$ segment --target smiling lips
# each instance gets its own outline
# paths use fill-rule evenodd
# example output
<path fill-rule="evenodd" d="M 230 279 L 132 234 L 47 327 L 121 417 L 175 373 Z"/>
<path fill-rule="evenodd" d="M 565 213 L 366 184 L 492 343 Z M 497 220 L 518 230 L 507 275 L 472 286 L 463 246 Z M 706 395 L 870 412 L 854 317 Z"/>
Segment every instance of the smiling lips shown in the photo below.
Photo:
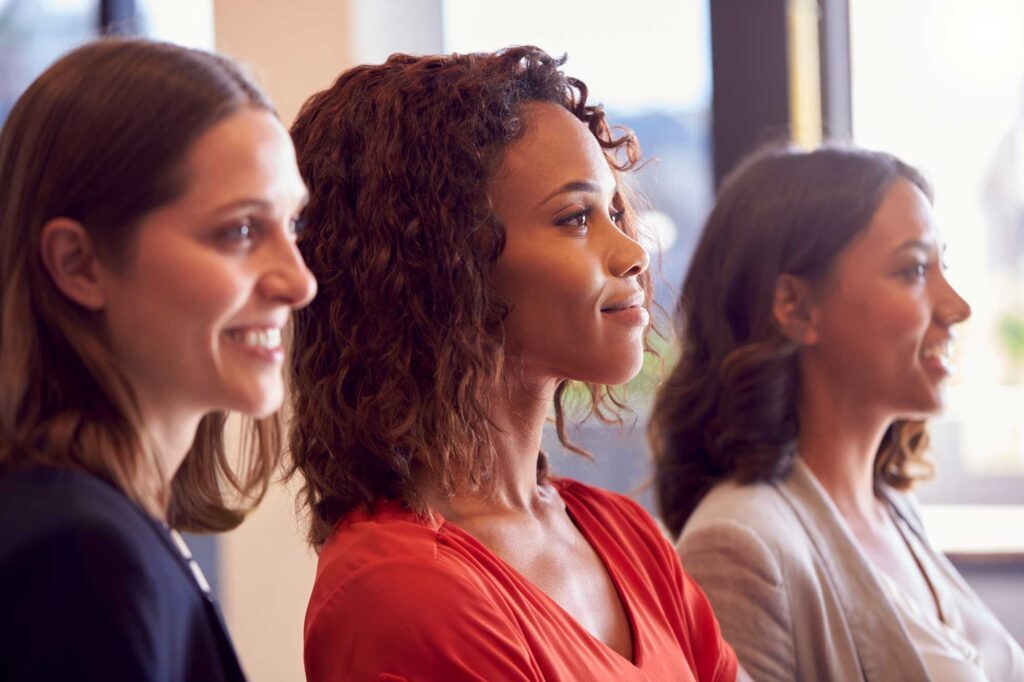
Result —
<path fill-rule="evenodd" d="M 282 331 L 280 327 L 273 326 L 230 329 L 226 333 L 228 337 L 250 352 L 263 359 L 279 363 L 283 358 Z"/>
<path fill-rule="evenodd" d="M 923 346 L 920 356 L 923 364 L 925 367 L 942 376 L 949 376 L 953 369 L 951 360 L 952 352 L 952 339 L 947 338 L 940 341 Z"/>

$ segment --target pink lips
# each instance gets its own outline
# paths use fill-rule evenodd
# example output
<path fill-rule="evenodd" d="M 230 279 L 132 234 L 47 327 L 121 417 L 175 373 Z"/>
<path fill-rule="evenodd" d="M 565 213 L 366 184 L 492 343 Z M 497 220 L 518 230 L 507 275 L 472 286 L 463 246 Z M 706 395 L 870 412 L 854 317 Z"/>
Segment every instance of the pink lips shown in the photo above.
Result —
<path fill-rule="evenodd" d="M 944 378 L 948 377 L 952 374 L 951 367 L 944 359 L 936 357 L 926 357 L 921 359 L 921 364 L 929 371 L 940 378 Z"/>
<path fill-rule="evenodd" d="M 629 308 L 621 309 L 610 311 L 602 311 L 608 318 L 630 326 L 646 327 L 649 322 L 649 314 L 647 310 L 641 307 L 631 307 Z"/>
<path fill-rule="evenodd" d="M 923 367 L 931 373 L 940 379 L 944 379 L 950 376 L 953 368 L 951 360 L 952 348 L 952 338 L 946 338 L 929 344 L 923 348 L 920 354 L 920 361 Z"/>
<path fill-rule="evenodd" d="M 238 327 L 226 331 L 225 335 L 229 344 L 252 358 L 274 365 L 281 365 L 284 359 L 284 349 L 280 342 L 280 326 L 268 325 L 264 326 Z"/>
<path fill-rule="evenodd" d="M 629 326 L 645 327 L 649 324 L 650 318 L 648 311 L 643 307 L 644 297 L 643 293 L 638 292 L 618 302 L 613 302 L 601 308 L 601 313 L 607 318 Z"/>

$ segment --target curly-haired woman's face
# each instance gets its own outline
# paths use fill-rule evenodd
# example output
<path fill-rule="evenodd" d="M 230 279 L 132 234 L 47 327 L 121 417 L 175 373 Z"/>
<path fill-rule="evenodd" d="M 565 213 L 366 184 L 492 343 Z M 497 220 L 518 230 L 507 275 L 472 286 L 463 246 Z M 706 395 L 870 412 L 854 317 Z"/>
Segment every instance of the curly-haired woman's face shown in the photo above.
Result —
<path fill-rule="evenodd" d="M 952 327 L 968 317 L 971 309 L 946 280 L 942 258 L 943 248 L 928 199 L 914 184 L 901 178 L 890 187 L 866 230 L 841 252 L 814 305 L 816 344 L 808 350 L 808 360 L 813 362 L 841 398 L 862 408 L 875 408 L 888 418 L 911 418 L 931 415 L 942 407 L 942 386 L 949 376 Z"/>
<path fill-rule="evenodd" d="M 513 308 L 505 324 L 509 352 L 522 362 L 528 377 L 535 380 L 568 379 L 607 384 L 626 382 L 639 371 L 643 357 L 643 333 L 650 321 L 639 279 L 649 263 L 648 253 L 619 227 L 623 214 L 615 178 L 595 137 L 582 122 L 562 107 L 548 103 L 530 103 L 523 108 L 524 134 L 510 146 L 490 189 L 492 202 L 507 231 L 506 245 L 495 267 L 496 286 Z"/>

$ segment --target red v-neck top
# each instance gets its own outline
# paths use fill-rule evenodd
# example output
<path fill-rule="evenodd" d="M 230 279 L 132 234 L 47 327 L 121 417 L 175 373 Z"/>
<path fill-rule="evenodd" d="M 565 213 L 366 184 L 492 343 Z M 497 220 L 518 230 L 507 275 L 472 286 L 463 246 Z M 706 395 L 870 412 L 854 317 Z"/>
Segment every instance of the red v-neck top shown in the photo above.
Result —
<path fill-rule="evenodd" d="M 631 623 L 634 646 L 633 661 L 627 660 L 590 634 L 553 600 L 465 531 L 435 514 L 433 519 L 422 518 L 394 503 L 378 503 L 372 512 L 356 511 L 344 518 L 322 551 L 305 621 L 304 665 L 310 682 L 329 680 L 551 681 L 558 680 L 734 681 L 738 665 L 732 648 L 724 641 L 706 596 L 680 567 L 677 556 L 643 508 L 625 497 L 565 479 L 553 480 L 570 516 L 603 561 L 623 601 Z"/>

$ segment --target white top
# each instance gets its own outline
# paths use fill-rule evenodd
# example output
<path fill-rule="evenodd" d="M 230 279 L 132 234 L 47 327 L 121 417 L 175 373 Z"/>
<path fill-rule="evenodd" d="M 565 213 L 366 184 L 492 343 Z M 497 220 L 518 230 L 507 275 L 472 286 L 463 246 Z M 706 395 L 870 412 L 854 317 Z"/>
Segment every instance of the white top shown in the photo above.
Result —
<path fill-rule="evenodd" d="M 924 664 L 930 679 L 945 682 L 992 682 L 992 678 L 987 675 L 978 650 L 967 638 L 959 611 L 946 593 L 941 581 L 933 580 L 931 576 L 936 575 L 939 568 L 931 564 L 924 549 L 916 546 L 915 534 L 903 526 L 903 521 L 893 513 L 893 521 L 920 568 L 938 603 L 939 613 L 931 608 L 924 608 L 917 600 L 910 597 L 903 588 L 884 571 L 875 566 L 875 574 L 895 606 L 902 622 Z"/>

